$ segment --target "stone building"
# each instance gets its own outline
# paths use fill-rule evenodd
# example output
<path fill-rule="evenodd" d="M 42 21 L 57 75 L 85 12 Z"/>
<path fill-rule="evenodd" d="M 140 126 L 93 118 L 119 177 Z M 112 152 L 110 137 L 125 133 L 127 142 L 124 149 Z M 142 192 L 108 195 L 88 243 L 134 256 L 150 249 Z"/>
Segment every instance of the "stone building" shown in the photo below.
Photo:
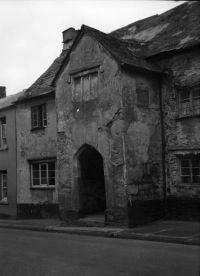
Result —
<path fill-rule="evenodd" d="M 58 140 L 58 151 L 57 160 L 59 169 L 58 174 L 59 199 L 61 216 L 65 218 L 72 216 L 85 215 L 97 212 L 105 212 L 106 223 L 128 221 L 128 199 L 134 196 L 138 200 L 145 200 L 150 202 L 162 199 L 162 173 L 161 134 L 159 102 L 159 79 L 160 73 L 158 69 L 143 59 L 135 56 L 132 50 L 128 50 L 126 43 L 86 26 L 82 27 L 56 78 L 56 99 L 58 120 L 57 124 Z M 131 48 L 138 50 L 138 46 L 136 42 Z M 159 146 L 155 149 L 157 142 Z"/>
<path fill-rule="evenodd" d="M 77 31 L 71 28 L 63 32 L 63 51 L 43 75 L 15 102 L 17 149 L 17 188 L 18 216 L 43 216 L 58 212 L 62 219 L 69 220 L 95 213 L 104 213 L 106 224 L 127 224 L 131 226 L 165 216 L 174 217 L 192 217 L 199 218 L 200 192 L 200 58 L 199 48 L 200 8 L 199 2 L 187 2 L 160 15 L 156 15 L 133 23 L 109 34 L 104 33 L 84 25 Z"/>
<path fill-rule="evenodd" d="M 200 196 L 200 123 L 199 117 L 200 113 L 200 38 L 199 34 L 200 20 L 200 2 L 188 2 L 164 13 L 159 16 L 154 16 L 132 24 L 113 33 L 117 37 L 124 40 L 134 39 L 146 45 L 146 59 L 158 65 L 162 72 L 161 92 L 162 98 L 163 133 L 164 139 L 164 164 L 166 175 L 163 179 L 167 182 L 165 188 L 169 215 L 177 217 L 184 216 L 185 217 L 199 217 L 200 206 L 199 202 Z"/>

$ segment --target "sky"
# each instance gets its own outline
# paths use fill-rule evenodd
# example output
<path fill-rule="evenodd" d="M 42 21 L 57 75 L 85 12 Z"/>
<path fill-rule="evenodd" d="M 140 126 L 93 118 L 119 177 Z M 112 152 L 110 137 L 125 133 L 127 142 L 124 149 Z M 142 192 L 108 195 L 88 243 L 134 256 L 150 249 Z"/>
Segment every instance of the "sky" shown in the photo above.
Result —
<path fill-rule="evenodd" d="M 11 95 L 28 88 L 49 66 L 53 61 L 62 52 L 62 31 L 70 27 L 73 27 L 79 30 L 82 24 L 88 25 L 101 31 L 107 33 L 136 21 L 152 15 L 159 14 L 165 11 L 183 3 L 183 1 L 150 1 L 118 0 L 92 0 L 88 1 L 82 0 L 24 0 L 0 0 L 0 86 L 6 86 L 7 95 Z"/>

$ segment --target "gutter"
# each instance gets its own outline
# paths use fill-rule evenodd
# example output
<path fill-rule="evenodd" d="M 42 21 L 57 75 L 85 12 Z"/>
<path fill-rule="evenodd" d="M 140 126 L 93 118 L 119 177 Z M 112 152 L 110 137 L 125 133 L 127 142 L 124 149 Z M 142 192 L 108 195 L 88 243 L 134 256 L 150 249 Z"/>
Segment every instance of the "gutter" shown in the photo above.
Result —
<path fill-rule="evenodd" d="M 39 98 L 43 98 L 53 96 L 55 96 L 55 90 L 52 90 L 52 91 L 45 93 L 32 96 L 28 96 L 17 99 L 15 102 L 12 103 L 16 104 L 21 103 L 34 100 Z"/>
<path fill-rule="evenodd" d="M 166 179 L 166 156 L 165 152 L 166 148 L 165 134 L 164 121 L 163 104 L 162 89 L 162 78 L 160 78 L 159 83 L 159 97 L 160 109 L 161 127 L 161 132 L 162 150 L 162 161 L 163 179 L 163 197 L 164 213 L 164 217 L 166 217 L 167 213 L 167 203 L 166 186 L 167 186 Z"/>

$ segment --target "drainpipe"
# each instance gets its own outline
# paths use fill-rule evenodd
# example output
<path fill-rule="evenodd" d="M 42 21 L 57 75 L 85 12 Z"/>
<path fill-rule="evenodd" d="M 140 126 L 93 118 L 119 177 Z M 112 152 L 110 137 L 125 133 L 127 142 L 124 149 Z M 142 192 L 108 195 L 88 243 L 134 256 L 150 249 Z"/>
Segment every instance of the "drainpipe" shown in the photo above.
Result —
<path fill-rule="evenodd" d="M 163 78 L 161 77 L 159 81 L 159 97 L 160 109 L 161 127 L 161 132 L 162 150 L 162 161 L 163 179 L 163 197 L 164 213 L 164 217 L 166 217 L 167 213 L 167 204 L 166 187 L 166 157 L 165 152 L 166 148 L 165 135 L 164 121 L 163 104 L 162 87 L 162 82 Z"/>

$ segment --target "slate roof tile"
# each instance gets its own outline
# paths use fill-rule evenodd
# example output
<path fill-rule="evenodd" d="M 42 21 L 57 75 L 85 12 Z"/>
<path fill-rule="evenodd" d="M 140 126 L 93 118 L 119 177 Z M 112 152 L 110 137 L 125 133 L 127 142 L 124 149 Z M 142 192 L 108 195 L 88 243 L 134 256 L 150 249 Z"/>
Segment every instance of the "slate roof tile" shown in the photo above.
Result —
<path fill-rule="evenodd" d="M 59 69 L 62 62 L 66 56 L 67 55 L 67 51 L 63 51 L 58 58 L 57 57 L 54 61 L 46 71 L 32 84 L 18 100 L 19 101 L 25 100 L 28 99 L 42 95 L 48 94 L 54 92 L 55 88 L 52 86 L 52 82 L 55 76 L 55 75 Z"/>
<path fill-rule="evenodd" d="M 146 46 L 146 56 L 149 56 L 159 54 L 168 51 L 187 48 L 200 43 L 200 1 L 190 1 L 174 8 L 166 12 L 159 15 L 152 16 L 138 21 L 121 28 L 110 33 L 113 36 L 119 39 L 133 41 L 131 40 L 137 41 L 141 44 Z"/>

